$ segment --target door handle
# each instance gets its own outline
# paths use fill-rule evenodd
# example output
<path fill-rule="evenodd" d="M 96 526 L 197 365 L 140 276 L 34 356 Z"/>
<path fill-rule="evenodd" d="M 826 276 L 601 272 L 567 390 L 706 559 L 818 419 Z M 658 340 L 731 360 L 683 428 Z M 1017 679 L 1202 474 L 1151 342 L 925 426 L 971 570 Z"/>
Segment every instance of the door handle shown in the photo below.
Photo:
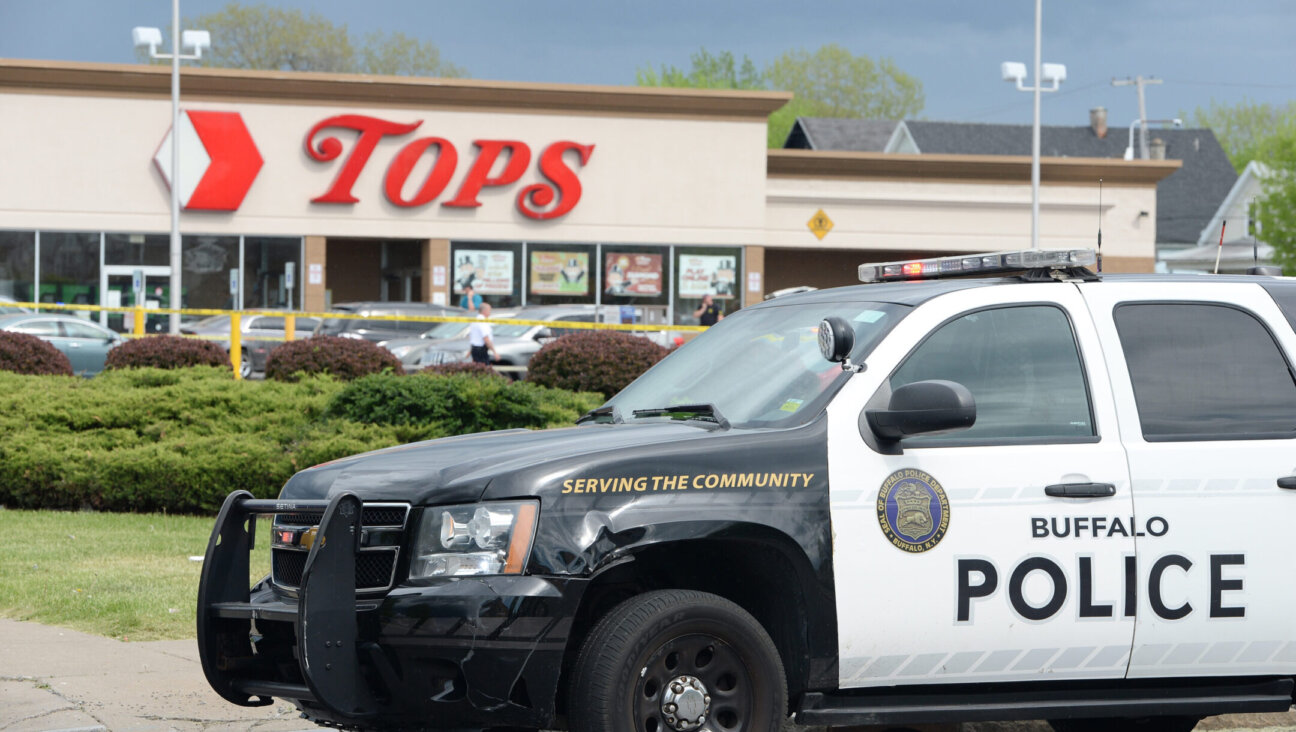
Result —
<path fill-rule="evenodd" d="M 1072 483 L 1050 485 L 1045 487 L 1045 494 L 1049 496 L 1065 498 L 1096 497 L 1107 497 L 1114 496 L 1116 492 L 1115 485 L 1108 483 Z"/>
<path fill-rule="evenodd" d="M 1277 484 L 1279 488 L 1296 490 L 1296 476 L 1285 476 L 1277 479 Z"/>

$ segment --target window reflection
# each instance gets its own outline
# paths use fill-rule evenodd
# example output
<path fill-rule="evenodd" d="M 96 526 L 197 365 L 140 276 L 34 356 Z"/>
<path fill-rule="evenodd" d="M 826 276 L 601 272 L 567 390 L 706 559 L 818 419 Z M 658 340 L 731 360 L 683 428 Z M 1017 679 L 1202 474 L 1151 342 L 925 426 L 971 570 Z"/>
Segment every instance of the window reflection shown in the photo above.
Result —
<path fill-rule="evenodd" d="M 35 262 L 35 232 L 0 231 L 0 297 L 22 302 L 32 302 Z"/>

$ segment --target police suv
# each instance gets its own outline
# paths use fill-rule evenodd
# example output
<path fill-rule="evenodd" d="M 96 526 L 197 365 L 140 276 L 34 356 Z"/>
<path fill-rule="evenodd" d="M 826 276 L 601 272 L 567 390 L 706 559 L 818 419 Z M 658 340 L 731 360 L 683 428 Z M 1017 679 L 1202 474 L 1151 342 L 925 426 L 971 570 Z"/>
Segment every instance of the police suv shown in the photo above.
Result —
<path fill-rule="evenodd" d="M 208 549 L 199 594 L 198 634 L 204 672 L 218 694 L 240 706 L 288 699 L 318 724 L 351 729 L 567 728 L 580 732 L 772 732 L 788 721 L 831 726 L 1047 718 L 1059 729 L 1187 730 L 1208 714 L 1289 709 L 1296 671 L 1296 280 L 1267 276 L 1095 276 L 1093 252 L 1036 250 L 860 266 L 865 285 L 785 296 L 741 310 L 673 354 L 572 428 L 470 435 L 396 447 L 313 467 L 291 478 L 276 501 L 234 492 L 223 506 Z M 257 514 L 273 514 L 272 574 L 248 588 L 249 553 Z"/>

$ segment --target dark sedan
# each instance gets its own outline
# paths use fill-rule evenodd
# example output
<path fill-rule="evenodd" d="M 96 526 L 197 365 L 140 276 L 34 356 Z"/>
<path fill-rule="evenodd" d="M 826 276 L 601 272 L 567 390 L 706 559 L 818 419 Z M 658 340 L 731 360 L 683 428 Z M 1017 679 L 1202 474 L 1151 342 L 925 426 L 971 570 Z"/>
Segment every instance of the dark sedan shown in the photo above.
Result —
<path fill-rule="evenodd" d="M 34 335 L 50 343 L 67 356 L 75 373 L 84 376 L 90 376 L 102 372 L 108 352 L 123 341 L 120 335 L 95 323 L 72 316 L 48 313 L 24 313 L 0 316 L 0 330 Z"/>

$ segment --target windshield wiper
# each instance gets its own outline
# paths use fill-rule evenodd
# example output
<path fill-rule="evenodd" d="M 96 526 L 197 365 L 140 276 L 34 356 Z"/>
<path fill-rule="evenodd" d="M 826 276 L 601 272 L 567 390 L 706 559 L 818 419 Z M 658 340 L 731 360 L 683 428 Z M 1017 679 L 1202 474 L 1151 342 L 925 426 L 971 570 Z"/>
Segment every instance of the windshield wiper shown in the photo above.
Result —
<path fill-rule="evenodd" d="M 632 415 L 636 418 L 644 417 L 667 416 L 676 420 L 712 422 L 720 428 L 725 429 L 729 428 L 730 424 L 720 413 L 714 404 L 708 403 L 677 405 L 656 408 L 633 410 Z"/>
<path fill-rule="evenodd" d="M 581 424 L 587 421 L 602 422 L 609 422 L 613 424 L 623 424 L 624 420 L 615 405 L 605 405 L 589 411 L 576 420 L 576 424 Z"/>

